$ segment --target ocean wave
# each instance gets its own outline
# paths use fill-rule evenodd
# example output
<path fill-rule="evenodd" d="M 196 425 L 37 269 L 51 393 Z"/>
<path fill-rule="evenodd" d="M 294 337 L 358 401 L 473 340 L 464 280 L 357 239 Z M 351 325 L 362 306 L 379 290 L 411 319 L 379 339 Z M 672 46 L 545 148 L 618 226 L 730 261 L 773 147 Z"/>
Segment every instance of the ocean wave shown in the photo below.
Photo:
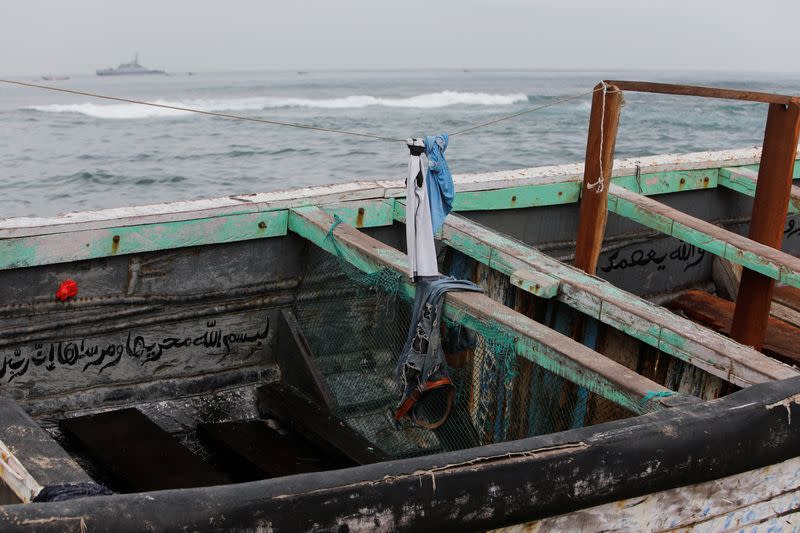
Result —
<path fill-rule="evenodd" d="M 436 108 L 457 105 L 482 106 L 506 106 L 528 101 L 528 96 L 522 93 L 508 94 L 498 94 L 446 91 L 422 94 L 404 98 L 389 98 L 366 95 L 353 95 L 339 98 L 319 99 L 284 97 L 257 97 L 220 100 L 196 99 L 180 101 L 157 100 L 153 102 L 162 105 L 191 108 L 214 112 L 260 110 L 296 107 L 331 109 L 349 109 L 376 106 L 402 108 Z M 177 110 L 134 104 L 117 104 L 105 105 L 86 102 L 79 104 L 56 104 L 32 106 L 24 108 L 40 112 L 59 113 L 74 113 L 102 119 L 126 119 L 185 116 L 186 112 Z"/>

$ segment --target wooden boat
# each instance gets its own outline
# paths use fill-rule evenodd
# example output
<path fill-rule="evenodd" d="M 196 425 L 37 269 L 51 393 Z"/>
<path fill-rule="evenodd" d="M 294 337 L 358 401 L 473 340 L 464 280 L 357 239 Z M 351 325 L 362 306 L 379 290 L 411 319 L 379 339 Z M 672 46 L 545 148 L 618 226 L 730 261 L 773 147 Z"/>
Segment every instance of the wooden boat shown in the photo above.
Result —
<path fill-rule="evenodd" d="M 441 233 L 441 272 L 475 280 L 486 292 L 447 294 L 447 329 L 473 331 L 476 341 L 448 358 L 458 395 L 447 422 L 436 431 L 394 422 L 384 413 L 397 403 L 390 384 L 414 286 L 405 275 L 403 181 L 372 181 L 36 218 L 5 219 L 0 224 L 0 473 L 1 531 L 324 530 L 628 530 L 775 530 L 800 524 L 800 372 L 786 343 L 762 354 L 774 282 L 800 288 L 800 195 L 792 187 L 800 114 L 795 98 L 737 91 L 610 81 L 595 92 L 586 163 L 457 176 L 455 206 Z M 638 90 L 762 101 L 770 105 L 764 148 L 612 160 L 621 92 Z M 693 290 L 721 293 L 720 258 L 744 268 L 731 324 L 709 328 L 663 306 Z M 790 293 L 773 312 L 794 328 Z M 76 281 L 78 293 L 59 301 L 53 295 L 67 278 Z"/>

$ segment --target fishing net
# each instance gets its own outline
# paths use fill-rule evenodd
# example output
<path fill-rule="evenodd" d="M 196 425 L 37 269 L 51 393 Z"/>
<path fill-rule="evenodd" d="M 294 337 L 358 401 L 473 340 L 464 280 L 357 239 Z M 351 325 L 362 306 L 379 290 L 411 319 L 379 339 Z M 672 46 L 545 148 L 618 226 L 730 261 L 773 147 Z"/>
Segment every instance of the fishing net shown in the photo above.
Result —
<path fill-rule="evenodd" d="M 406 420 L 397 423 L 392 416 L 399 400 L 394 369 L 403 347 L 411 318 L 412 298 L 405 290 L 402 275 L 388 268 L 366 273 L 353 266 L 359 260 L 335 241 L 332 232 L 327 236 L 334 254 L 309 243 L 305 270 L 295 307 L 296 316 L 335 403 L 335 416 L 393 457 L 399 458 L 460 449 L 582 427 L 590 423 L 632 416 L 630 412 L 556 375 L 524 357 L 525 343 L 497 324 L 451 313 L 444 318 L 443 344 L 454 393 L 446 422 L 434 430 Z M 448 393 L 443 390 L 433 393 L 420 404 L 420 422 L 439 420 L 448 410 Z"/>

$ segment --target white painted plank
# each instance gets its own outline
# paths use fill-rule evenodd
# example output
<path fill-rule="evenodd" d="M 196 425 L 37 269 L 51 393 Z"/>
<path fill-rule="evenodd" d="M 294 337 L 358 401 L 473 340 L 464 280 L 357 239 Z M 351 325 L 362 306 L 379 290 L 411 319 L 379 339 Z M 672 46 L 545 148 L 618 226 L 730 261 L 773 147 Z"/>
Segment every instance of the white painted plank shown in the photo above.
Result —
<path fill-rule="evenodd" d="M 194 219 L 245 211 L 295 207 L 303 205 L 330 203 L 357 199 L 388 198 L 405 196 L 404 180 L 381 179 L 374 181 L 360 181 L 245 195 L 70 213 L 52 217 L 23 217 L 0 219 L 0 238 L 7 238 L 79 230 Z M 619 160 L 614 163 L 614 176 L 632 175 L 638 166 L 642 173 L 749 165 L 759 163 L 761 148 L 663 155 Z M 457 191 L 477 191 L 529 185 L 578 181 L 583 171 L 582 162 L 486 173 L 458 174 L 453 177 Z"/>
<path fill-rule="evenodd" d="M 541 533 L 567 531 L 671 531 L 675 530 L 701 532 L 736 531 L 746 527 L 748 531 L 791 531 L 800 525 L 797 514 L 800 509 L 800 458 L 796 457 L 784 462 L 711 481 L 617 501 L 570 513 L 495 530 L 504 533 L 531 532 Z M 783 529 L 770 529 L 776 526 Z"/>

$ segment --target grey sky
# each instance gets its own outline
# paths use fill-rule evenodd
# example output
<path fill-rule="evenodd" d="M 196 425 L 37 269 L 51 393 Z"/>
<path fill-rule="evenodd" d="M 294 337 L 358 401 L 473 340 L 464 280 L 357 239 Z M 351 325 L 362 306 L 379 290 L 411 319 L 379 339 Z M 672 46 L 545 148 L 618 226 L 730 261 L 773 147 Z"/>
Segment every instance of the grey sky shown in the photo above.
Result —
<path fill-rule="evenodd" d="M 0 74 L 91 73 L 97 68 L 115 66 L 138 50 L 142 65 L 176 72 L 261 69 L 384 68 L 684 69 L 797 72 L 797 24 L 800 13 L 799 0 L 603 0 L 502 0 L 488 1 L 466 0 L 287 0 L 279 1 L 135 0 L 0 0 Z"/>

